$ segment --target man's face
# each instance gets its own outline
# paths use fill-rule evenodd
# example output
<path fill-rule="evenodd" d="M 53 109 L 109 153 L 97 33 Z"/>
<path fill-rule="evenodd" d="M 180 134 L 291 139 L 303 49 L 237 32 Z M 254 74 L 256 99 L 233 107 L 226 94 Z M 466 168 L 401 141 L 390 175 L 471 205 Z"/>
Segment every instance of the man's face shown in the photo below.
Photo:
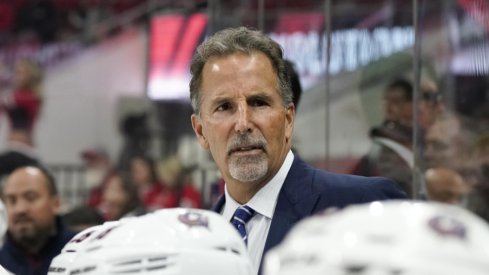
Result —
<path fill-rule="evenodd" d="M 457 140 L 459 135 L 460 125 L 458 121 L 451 119 L 436 121 L 428 130 L 425 139 L 426 147 L 425 145 L 424 155 L 427 167 L 430 168 L 454 163 L 463 156 L 463 149 Z"/>
<path fill-rule="evenodd" d="M 412 125 L 412 101 L 406 98 L 404 92 L 399 88 L 393 88 L 385 92 L 384 97 L 384 103 L 385 119 L 391 121 L 397 122 L 406 125 Z"/>
<path fill-rule="evenodd" d="M 422 97 L 418 109 L 419 113 L 418 118 L 419 124 L 421 128 L 426 129 L 430 127 L 434 123 L 436 118 L 439 114 L 443 112 L 445 106 L 436 98 L 440 96 L 436 93 L 429 92 L 425 92 L 421 95 Z"/>
<path fill-rule="evenodd" d="M 125 214 L 126 209 L 130 199 L 128 194 L 126 190 L 124 189 L 122 179 L 118 176 L 112 176 L 108 182 L 106 187 L 103 193 L 103 201 L 102 203 L 103 207 L 103 211 L 107 220 L 113 220 L 118 219 Z"/>
<path fill-rule="evenodd" d="M 150 168 L 148 163 L 142 159 L 138 157 L 137 158 L 133 158 L 130 163 L 130 171 L 131 177 L 134 183 L 140 186 L 143 186 L 147 184 L 152 184 L 151 173 Z"/>
<path fill-rule="evenodd" d="M 252 182 L 260 184 L 264 184 L 274 176 L 281 166 L 285 157 L 291 146 L 291 140 L 295 111 L 293 105 L 285 107 L 278 91 L 278 78 L 269 59 L 263 53 L 255 53 L 250 55 L 241 53 L 234 53 L 228 56 L 211 58 L 204 66 L 202 74 L 202 83 L 200 88 L 201 104 L 201 115 L 192 115 L 192 125 L 202 147 L 209 149 L 221 172 L 226 181 L 232 179 L 239 182 Z"/>
<path fill-rule="evenodd" d="M 418 122 L 422 129 L 428 129 L 432 125 L 433 125 L 436 119 L 445 109 L 442 99 L 441 93 L 437 91 L 435 84 L 430 82 L 421 82 L 420 92 L 421 91 L 419 104 L 418 105 Z"/>
<path fill-rule="evenodd" d="M 37 168 L 28 167 L 19 169 L 13 172 L 7 179 L 4 185 L 3 192 L 3 197 L 8 216 L 8 231 L 16 241 L 27 246 L 34 245 L 46 239 L 53 231 L 55 227 L 55 217 L 59 208 L 59 200 L 57 196 L 50 194 L 47 183 L 47 179 L 43 173 Z"/>

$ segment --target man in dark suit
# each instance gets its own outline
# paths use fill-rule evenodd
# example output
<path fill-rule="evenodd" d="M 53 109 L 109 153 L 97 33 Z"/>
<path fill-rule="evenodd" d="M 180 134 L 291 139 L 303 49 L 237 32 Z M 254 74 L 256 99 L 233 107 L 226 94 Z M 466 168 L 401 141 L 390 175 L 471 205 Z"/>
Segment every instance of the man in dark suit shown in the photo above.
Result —
<path fill-rule="evenodd" d="M 247 244 L 251 259 L 258 274 L 263 255 L 272 247 L 279 243 L 291 227 L 302 218 L 329 207 L 343 207 L 349 204 L 406 197 L 392 181 L 381 178 L 368 178 L 333 174 L 315 169 L 296 157 L 291 150 L 295 111 L 290 83 L 280 46 L 261 32 L 241 27 L 220 31 L 199 46 L 191 64 L 192 79 L 190 83 L 191 100 L 194 112 L 191 118 L 193 128 L 201 146 L 211 152 L 225 182 L 225 193 L 214 209 L 231 221 Z"/>

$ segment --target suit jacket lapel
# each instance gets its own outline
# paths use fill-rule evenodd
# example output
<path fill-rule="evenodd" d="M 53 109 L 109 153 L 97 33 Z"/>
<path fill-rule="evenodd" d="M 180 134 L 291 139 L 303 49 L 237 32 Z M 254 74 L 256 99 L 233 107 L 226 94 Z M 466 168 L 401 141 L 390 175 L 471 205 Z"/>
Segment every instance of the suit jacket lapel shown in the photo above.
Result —
<path fill-rule="evenodd" d="M 296 156 L 280 192 L 268 235 L 263 254 L 263 257 L 269 249 L 280 243 L 292 227 L 296 223 L 301 219 L 312 214 L 319 198 L 318 194 L 314 192 L 312 184 L 313 180 L 313 168 L 305 163 L 300 158 Z"/>
<path fill-rule="evenodd" d="M 220 196 L 218 200 L 212 208 L 212 211 L 217 212 L 219 215 L 223 209 L 226 199 L 225 201 L 225 196 L 224 194 Z"/>

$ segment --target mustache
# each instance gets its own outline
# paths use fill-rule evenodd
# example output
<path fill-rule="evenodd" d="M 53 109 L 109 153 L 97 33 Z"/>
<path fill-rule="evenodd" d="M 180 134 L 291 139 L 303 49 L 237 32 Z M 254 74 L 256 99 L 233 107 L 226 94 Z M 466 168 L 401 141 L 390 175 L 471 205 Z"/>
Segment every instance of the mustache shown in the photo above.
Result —
<path fill-rule="evenodd" d="M 266 147 L 267 143 L 264 137 L 253 137 L 249 134 L 240 134 L 236 139 L 230 140 L 232 141 L 228 144 L 227 149 L 228 154 L 230 154 L 241 149 L 241 148 L 245 148 L 247 147 L 264 149 Z"/>
<path fill-rule="evenodd" d="M 14 225 L 15 223 L 24 222 L 31 222 L 34 220 L 31 217 L 25 214 L 21 214 L 14 217 L 13 221 Z"/>

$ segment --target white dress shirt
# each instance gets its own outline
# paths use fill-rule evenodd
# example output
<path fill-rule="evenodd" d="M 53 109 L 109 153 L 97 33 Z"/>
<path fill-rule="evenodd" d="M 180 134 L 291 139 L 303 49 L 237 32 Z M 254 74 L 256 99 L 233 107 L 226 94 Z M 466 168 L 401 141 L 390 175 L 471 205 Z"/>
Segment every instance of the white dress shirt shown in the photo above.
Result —
<path fill-rule="evenodd" d="M 247 244 L 248 251 L 256 274 L 258 274 L 260 264 L 263 253 L 264 247 L 270 227 L 273 215 L 277 202 L 278 196 L 287 175 L 292 165 L 294 158 L 293 152 L 289 151 L 284 162 L 276 175 L 253 196 L 246 204 L 247 205 L 256 211 L 256 213 L 246 225 L 246 229 L 248 237 Z M 241 205 L 232 198 L 229 193 L 225 185 L 225 204 L 222 211 L 223 218 L 230 221 L 237 208 Z"/>

